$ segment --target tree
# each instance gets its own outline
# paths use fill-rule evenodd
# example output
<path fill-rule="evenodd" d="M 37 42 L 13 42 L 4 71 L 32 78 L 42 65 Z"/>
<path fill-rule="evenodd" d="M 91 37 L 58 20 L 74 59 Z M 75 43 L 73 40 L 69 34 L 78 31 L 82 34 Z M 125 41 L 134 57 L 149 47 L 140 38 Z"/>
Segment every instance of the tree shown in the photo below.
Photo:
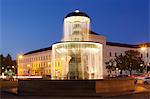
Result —
<path fill-rule="evenodd" d="M 2 68 L 4 65 L 5 58 L 2 53 L 1 55 L 0 53 L 0 73 L 4 72 L 3 68 Z"/>
<path fill-rule="evenodd" d="M 122 74 L 122 71 L 127 69 L 126 59 L 121 53 L 118 57 L 117 55 L 115 59 L 114 59 L 116 63 L 116 67 L 120 70 L 120 74 Z"/>
<path fill-rule="evenodd" d="M 130 76 L 132 74 L 132 70 L 136 70 L 137 71 L 141 68 L 141 64 L 144 64 L 144 62 L 140 56 L 140 52 L 132 50 L 127 50 L 129 51 L 125 51 L 125 55 L 124 56 L 126 60 L 125 62 L 127 63 L 125 64 L 127 68 L 127 70 L 131 71 L 130 72 Z"/>
<path fill-rule="evenodd" d="M 105 61 L 106 66 L 106 70 L 107 69 L 109 74 L 111 75 L 112 71 L 116 70 L 115 63 L 114 65 L 115 61 L 115 60 L 112 59 L 110 60 L 106 62 Z"/>
<path fill-rule="evenodd" d="M 113 59 L 112 59 L 105 63 L 106 65 L 106 69 L 108 69 L 108 72 L 111 73 L 114 69 L 114 68 L 116 69 L 117 67 L 120 71 L 120 73 L 121 75 L 123 70 L 127 70 L 131 73 L 129 74 L 132 75 L 132 71 L 134 70 L 138 71 L 140 70 L 142 72 L 144 68 L 144 67 L 140 65 L 144 64 L 144 62 L 140 56 L 140 52 L 133 50 L 129 50 L 124 52 L 126 53 L 123 55 L 121 54 L 117 56 Z M 116 65 L 117 66 L 113 65 L 115 61 Z"/>
<path fill-rule="evenodd" d="M 120 54 L 119 56 L 116 56 L 115 60 L 117 64 L 117 68 L 120 70 L 121 70 L 120 74 L 122 74 L 122 69 L 123 70 L 127 70 L 131 73 L 129 74 L 132 75 L 132 71 L 134 70 L 139 71 L 137 70 L 142 69 L 141 64 L 145 63 L 144 62 L 140 56 L 140 52 L 133 50 L 129 50 L 124 52 L 126 53 L 124 55 Z"/>
<path fill-rule="evenodd" d="M 2 53 L 0 56 L 0 72 L 2 75 L 2 71 L 3 73 L 6 69 L 9 70 L 11 69 L 13 72 L 17 73 L 17 68 L 16 65 L 17 67 L 16 63 L 17 64 L 15 60 L 12 60 L 11 56 L 9 53 L 5 58 Z M 13 66 L 13 67 L 12 68 L 12 66 Z"/>
<path fill-rule="evenodd" d="M 5 56 L 5 63 L 7 66 L 12 65 L 13 65 L 13 62 L 10 54 L 7 54 L 6 58 Z"/>
<path fill-rule="evenodd" d="M 4 58 L 3 54 L 0 54 L 0 67 L 4 66 L 3 65 Z"/>

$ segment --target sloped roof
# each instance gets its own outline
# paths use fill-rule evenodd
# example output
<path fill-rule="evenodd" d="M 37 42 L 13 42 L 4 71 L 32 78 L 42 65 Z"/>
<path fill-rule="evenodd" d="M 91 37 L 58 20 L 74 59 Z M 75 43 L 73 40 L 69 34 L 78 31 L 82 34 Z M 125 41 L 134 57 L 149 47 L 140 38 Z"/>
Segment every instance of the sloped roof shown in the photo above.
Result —
<path fill-rule="evenodd" d="M 136 45 L 128 44 L 120 43 L 110 42 L 106 42 L 106 45 L 113 46 L 125 47 L 132 48 L 138 48 L 140 46 Z"/>
<path fill-rule="evenodd" d="M 51 47 L 43 48 L 31 51 L 28 52 L 23 55 L 26 55 L 33 54 L 34 53 L 41 52 L 49 50 L 52 50 L 52 45 Z"/>
<path fill-rule="evenodd" d="M 95 32 L 90 30 L 90 34 L 99 35 L 101 35 Z"/>

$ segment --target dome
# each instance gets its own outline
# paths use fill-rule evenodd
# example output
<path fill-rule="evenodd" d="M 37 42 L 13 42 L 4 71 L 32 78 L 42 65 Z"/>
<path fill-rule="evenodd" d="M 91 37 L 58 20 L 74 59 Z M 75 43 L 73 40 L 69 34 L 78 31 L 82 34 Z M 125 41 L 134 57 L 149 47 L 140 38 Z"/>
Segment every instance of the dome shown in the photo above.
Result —
<path fill-rule="evenodd" d="M 73 16 L 84 16 L 90 18 L 86 13 L 82 12 L 78 11 L 80 10 L 75 10 L 75 11 L 70 13 L 65 16 L 65 18 Z"/>

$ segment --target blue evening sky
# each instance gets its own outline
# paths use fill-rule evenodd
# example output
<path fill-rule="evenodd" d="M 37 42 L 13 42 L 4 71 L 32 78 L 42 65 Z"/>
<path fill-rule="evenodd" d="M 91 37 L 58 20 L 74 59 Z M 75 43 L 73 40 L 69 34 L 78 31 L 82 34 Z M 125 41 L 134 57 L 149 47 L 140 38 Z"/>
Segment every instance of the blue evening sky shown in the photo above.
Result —
<path fill-rule="evenodd" d="M 107 37 L 107 41 L 122 43 L 133 44 L 137 44 L 146 42 L 150 42 L 149 22 L 149 0 L 1 0 L 0 5 L 1 5 L 0 10 L 0 23 L 1 21 L 0 28 L 0 53 L 5 54 L 10 53 L 15 58 L 17 54 L 24 53 L 37 49 L 51 46 L 54 42 L 59 42 L 63 34 L 63 19 L 65 15 L 77 9 L 81 11 L 85 12 L 90 16 L 91 20 L 91 30 L 97 32 L 95 33 L 101 34 Z"/>

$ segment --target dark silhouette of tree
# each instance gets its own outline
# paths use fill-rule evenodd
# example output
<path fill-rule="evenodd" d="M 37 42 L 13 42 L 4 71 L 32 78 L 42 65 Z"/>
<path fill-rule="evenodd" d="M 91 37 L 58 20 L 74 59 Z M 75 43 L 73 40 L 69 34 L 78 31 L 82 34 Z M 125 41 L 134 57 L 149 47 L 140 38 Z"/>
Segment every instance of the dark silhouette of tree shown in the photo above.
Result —
<path fill-rule="evenodd" d="M 130 71 L 130 75 L 132 75 L 132 71 L 134 70 L 139 71 L 137 70 L 141 69 L 141 64 L 144 64 L 144 62 L 141 57 L 140 54 L 140 52 L 132 50 L 127 50 L 129 51 L 125 51 L 125 55 L 124 56 L 127 69 L 128 70 Z"/>
<path fill-rule="evenodd" d="M 129 51 L 125 51 L 124 55 L 121 54 L 115 57 L 114 60 L 112 59 L 105 63 L 106 65 L 106 70 L 107 68 L 110 73 L 112 73 L 110 72 L 114 70 L 114 67 L 119 69 L 120 71 L 120 73 L 121 75 L 123 70 L 127 70 L 131 73 L 129 74 L 132 75 L 132 71 L 134 70 L 138 71 L 140 70 L 142 72 L 144 68 L 144 67 L 140 65 L 144 64 L 144 62 L 141 57 L 140 54 L 140 52 L 133 50 L 127 50 Z M 112 65 L 110 65 L 110 63 L 113 64 L 115 60 L 116 64 L 116 66 Z"/>
<path fill-rule="evenodd" d="M 3 65 L 4 61 L 4 57 L 1 53 L 0 55 L 0 66 L 1 68 L 4 64 Z"/>
<path fill-rule="evenodd" d="M 111 75 L 112 71 L 116 70 L 115 62 L 116 61 L 112 59 L 110 60 L 106 62 L 105 61 L 106 66 L 106 70 L 107 69 L 109 74 Z"/>
<path fill-rule="evenodd" d="M 6 67 L 5 62 L 5 58 L 2 53 L 0 56 L 0 73 L 4 72 L 4 68 Z"/>
<path fill-rule="evenodd" d="M 122 71 L 127 69 L 126 59 L 121 53 L 118 57 L 117 55 L 115 59 L 114 59 L 116 62 L 116 67 L 120 70 L 120 74 L 122 74 Z"/>
<path fill-rule="evenodd" d="M 5 58 L 2 53 L 0 56 L 0 71 L 1 75 L 3 71 L 4 72 L 7 68 L 7 70 L 12 69 L 13 72 L 17 73 L 17 68 L 16 65 L 17 67 L 16 63 L 17 64 L 15 60 L 12 60 L 12 58 L 10 54 L 8 54 Z"/>

